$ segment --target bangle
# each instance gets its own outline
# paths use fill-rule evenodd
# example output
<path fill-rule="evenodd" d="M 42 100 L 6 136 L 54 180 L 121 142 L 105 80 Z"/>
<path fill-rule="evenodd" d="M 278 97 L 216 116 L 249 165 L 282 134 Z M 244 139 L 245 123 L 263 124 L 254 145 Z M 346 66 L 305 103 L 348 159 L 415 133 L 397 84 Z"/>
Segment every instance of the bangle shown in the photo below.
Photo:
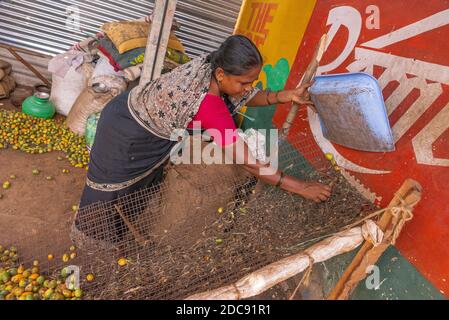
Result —
<path fill-rule="evenodd" d="M 284 177 L 284 172 L 282 172 L 281 171 L 280 176 L 278 183 L 277 182 L 276 187 L 280 187 L 283 181 Z"/>
<path fill-rule="evenodd" d="M 266 100 L 268 104 L 268 105 L 272 105 L 277 103 L 279 102 L 278 99 L 278 95 L 279 91 L 275 91 L 275 100 L 277 100 L 273 103 L 270 102 L 269 98 L 269 94 L 274 91 L 268 91 L 267 94 Z"/>

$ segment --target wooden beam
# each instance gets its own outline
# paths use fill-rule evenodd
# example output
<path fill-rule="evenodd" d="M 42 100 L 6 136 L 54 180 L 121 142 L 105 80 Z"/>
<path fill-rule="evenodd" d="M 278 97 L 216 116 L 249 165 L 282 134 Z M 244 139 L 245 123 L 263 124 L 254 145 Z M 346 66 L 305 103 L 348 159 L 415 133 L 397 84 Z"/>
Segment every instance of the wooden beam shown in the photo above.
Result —
<path fill-rule="evenodd" d="M 386 249 L 390 246 L 392 241 L 395 241 L 394 236 L 397 236 L 396 229 L 401 218 L 394 214 L 393 210 L 389 209 L 384 212 L 377 224 L 384 233 L 384 238 L 381 244 L 375 247 L 366 240 L 329 295 L 328 300 L 346 300 L 358 283 L 366 277 L 366 271 L 368 267 L 376 263 Z M 418 203 L 421 198 L 421 186 L 415 181 L 411 179 L 407 179 L 402 186 L 394 196 L 389 205 L 391 207 L 408 206 L 410 209 Z"/>
<path fill-rule="evenodd" d="M 165 57 L 172 25 L 177 2 L 177 0 L 156 0 L 152 16 L 151 29 L 148 35 L 148 39 L 145 52 L 145 57 L 143 65 L 143 68 L 140 80 L 140 85 L 144 84 L 159 77 L 161 74 Z"/>

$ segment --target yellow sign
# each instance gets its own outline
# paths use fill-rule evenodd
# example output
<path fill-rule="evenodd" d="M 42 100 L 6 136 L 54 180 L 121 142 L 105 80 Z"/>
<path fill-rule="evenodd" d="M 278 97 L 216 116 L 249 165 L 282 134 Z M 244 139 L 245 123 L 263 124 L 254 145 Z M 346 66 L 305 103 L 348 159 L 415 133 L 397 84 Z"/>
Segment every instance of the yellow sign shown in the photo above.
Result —
<path fill-rule="evenodd" d="M 235 34 L 242 34 L 248 37 L 254 42 L 261 52 L 265 63 L 273 66 L 282 58 L 286 59 L 290 67 L 296 56 L 298 49 L 315 6 L 316 0 L 244 0 L 238 19 L 235 30 Z M 262 83 L 266 88 L 266 81 L 265 77 L 261 76 Z"/>

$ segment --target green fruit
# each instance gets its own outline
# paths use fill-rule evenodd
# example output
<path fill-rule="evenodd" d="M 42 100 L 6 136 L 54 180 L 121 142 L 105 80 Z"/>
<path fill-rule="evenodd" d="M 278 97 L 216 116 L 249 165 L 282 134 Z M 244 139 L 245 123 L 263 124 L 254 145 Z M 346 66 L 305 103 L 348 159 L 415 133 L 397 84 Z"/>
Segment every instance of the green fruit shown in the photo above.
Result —
<path fill-rule="evenodd" d="M 10 281 L 11 277 L 12 276 L 8 273 L 10 272 L 4 271 L 0 276 L 0 280 L 4 283 L 8 283 L 6 282 Z"/>
<path fill-rule="evenodd" d="M 12 268 L 7 271 L 9 272 L 11 276 L 17 275 L 17 268 Z"/>
<path fill-rule="evenodd" d="M 22 278 L 19 282 L 19 287 L 23 288 L 27 286 L 27 280 L 23 279 Z"/>
<path fill-rule="evenodd" d="M 64 279 L 65 278 L 68 276 L 68 270 L 67 268 L 63 268 L 61 271 L 61 275 Z"/>
<path fill-rule="evenodd" d="M 42 285 L 44 283 L 45 279 L 43 276 L 39 276 L 36 280 L 36 282 L 40 285 Z"/>

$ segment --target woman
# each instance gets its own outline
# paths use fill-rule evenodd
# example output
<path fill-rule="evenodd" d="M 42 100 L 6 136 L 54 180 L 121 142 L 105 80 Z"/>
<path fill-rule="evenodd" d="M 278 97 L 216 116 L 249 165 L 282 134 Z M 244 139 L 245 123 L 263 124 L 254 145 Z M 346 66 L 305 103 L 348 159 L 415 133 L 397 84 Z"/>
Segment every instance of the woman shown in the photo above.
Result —
<path fill-rule="evenodd" d="M 233 154 L 234 159 L 244 163 L 244 168 L 263 181 L 317 202 L 326 200 L 330 195 L 330 187 L 319 183 L 305 182 L 284 174 L 279 170 L 270 175 L 261 175 L 261 170 L 265 165 L 252 159 L 247 147 L 237 148 L 239 137 L 229 109 L 239 110 L 243 105 L 254 106 L 270 105 L 292 101 L 301 104 L 312 104 L 307 93 L 308 86 L 303 86 L 297 89 L 277 92 L 261 91 L 252 87 L 252 83 L 258 78 L 263 64 L 262 58 L 256 46 L 246 37 L 237 35 L 230 37 L 213 53 L 192 60 L 155 80 L 137 87 L 113 99 L 104 109 L 99 120 L 94 144 L 92 148 L 86 186 L 81 197 L 80 208 L 99 201 L 107 202 L 146 187 L 159 183 L 162 179 L 163 168 L 168 159 L 171 150 L 178 141 L 175 132 L 192 126 L 193 121 L 201 121 L 201 128 L 210 130 L 215 143 Z M 232 133 L 230 139 L 224 139 L 226 130 Z"/>

